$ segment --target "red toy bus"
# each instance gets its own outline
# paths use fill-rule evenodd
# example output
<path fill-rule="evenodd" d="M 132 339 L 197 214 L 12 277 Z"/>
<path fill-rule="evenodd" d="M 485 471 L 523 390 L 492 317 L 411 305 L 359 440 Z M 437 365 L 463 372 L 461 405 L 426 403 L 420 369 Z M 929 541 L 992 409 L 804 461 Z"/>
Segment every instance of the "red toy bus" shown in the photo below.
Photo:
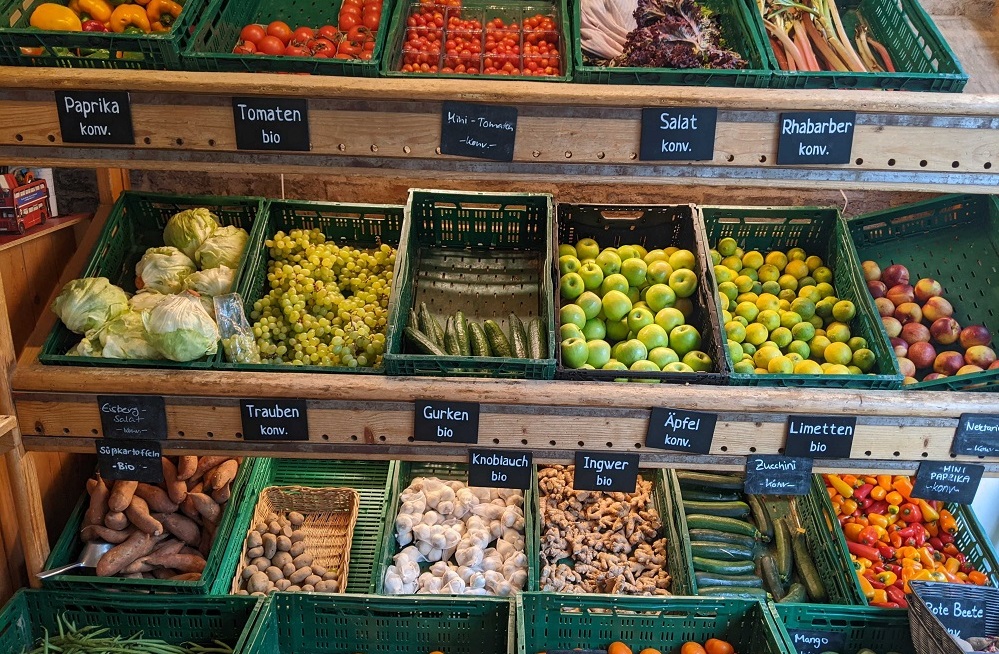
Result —
<path fill-rule="evenodd" d="M 51 214 L 47 184 L 43 178 L 19 184 L 14 174 L 0 175 L 0 232 L 23 234 L 26 230 L 40 224 L 44 224 Z"/>

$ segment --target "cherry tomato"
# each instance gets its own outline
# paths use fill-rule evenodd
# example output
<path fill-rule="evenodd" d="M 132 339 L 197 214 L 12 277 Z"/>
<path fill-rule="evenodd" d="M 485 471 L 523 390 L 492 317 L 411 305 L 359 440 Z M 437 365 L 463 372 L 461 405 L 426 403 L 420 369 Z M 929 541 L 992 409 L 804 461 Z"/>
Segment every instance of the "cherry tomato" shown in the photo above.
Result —
<path fill-rule="evenodd" d="M 261 25 L 255 24 L 246 25 L 241 31 L 239 37 L 241 41 L 248 41 L 255 44 L 266 35 L 265 29 Z"/>
<path fill-rule="evenodd" d="M 284 53 L 286 56 L 299 57 L 308 57 L 311 53 L 302 46 L 294 45 L 290 45 L 285 48 Z"/>
<path fill-rule="evenodd" d="M 362 17 L 362 23 L 364 27 L 372 31 L 377 30 L 381 20 L 381 13 L 369 12 L 365 12 Z"/>
<path fill-rule="evenodd" d="M 337 28 L 332 25 L 323 25 L 317 32 L 317 37 L 327 39 L 331 41 L 335 41 L 338 32 Z"/>
<path fill-rule="evenodd" d="M 242 41 L 234 47 L 232 52 L 235 54 L 253 54 L 257 52 L 256 44 L 252 41 L 246 40 Z"/>
<path fill-rule="evenodd" d="M 348 13 L 339 15 L 339 28 L 343 31 L 348 31 L 360 25 L 361 25 L 361 17 L 357 14 Z"/>
<path fill-rule="evenodd" d="M 315 33 L 313 29 L 307 26 L 303 26 L 296 29 L 293 33 L 291 39 L 291 43 L 299 45 L 304 45 L 315 38 Z"/>
<path fill-rule="evenodd" d="M 258 52 L 269 55 L 280 55 L 284 53 L 286 47 L 279 37 L 269 35 L 264 37 L 256 44 Z"/>
<path fill-rule="evenodd" d="M 287 44 L 291 38 L 292 32 L 288 24 L 282 21 L 272 21 L 267 27 L 267 35 L 278 38 L 283 44 Z"/>

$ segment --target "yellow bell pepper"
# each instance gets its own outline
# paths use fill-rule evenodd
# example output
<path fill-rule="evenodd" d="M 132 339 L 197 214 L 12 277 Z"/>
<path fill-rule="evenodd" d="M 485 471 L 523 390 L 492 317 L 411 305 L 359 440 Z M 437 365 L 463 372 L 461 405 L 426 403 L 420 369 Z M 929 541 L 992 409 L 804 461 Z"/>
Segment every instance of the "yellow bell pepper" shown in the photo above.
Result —
<path fill-rule="evenodd" d="M 123 33 L 127 28 L 132 27 L 140 29 L 146 33 L 150 32 L 151 27 L 145 10 L 142 7 L 134 5 L 120 5 L 114 9 L 110 18 L 109 27 L 112 32 L 119 33 Z"/>
<path fill-rule="evenodd" d="M 159 32 L 164 32 L 169 31 L 180 15 L 183 10 L 183 6 L 172 0 L 151 0 L 146 7 L 147 16 L 151 25 L 152 31 Z"/>
<path fill-rule="evenodd" d="M 949 581 L 944 573 L 931 570 L 923 569 L 909 580 L 922 581 L 945 582 Z"/>
<path fill-rule="evenodd" d="M 78 15 L 69 8 L 65 6 L 53 3 L 44 3 L 37 6 L 32 13 L 29 21 L 31 26 L 41 30 L 60 31 L 82 31 L 82 23 Z"/>
<path fill-rule="evenodd" d="M 102 23 L 106 23 L 110 20 L 113 10 L 113 8 L 107 0 L 78 0 L 78 5 L 82 13 L 90 16 L 91 19 L 96 20 Z"/>

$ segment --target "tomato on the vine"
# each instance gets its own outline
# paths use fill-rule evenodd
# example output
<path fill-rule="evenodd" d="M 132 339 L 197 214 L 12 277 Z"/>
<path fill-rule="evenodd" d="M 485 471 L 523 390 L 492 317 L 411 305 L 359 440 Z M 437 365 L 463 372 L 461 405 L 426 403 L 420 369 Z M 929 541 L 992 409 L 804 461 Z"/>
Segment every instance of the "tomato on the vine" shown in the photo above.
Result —
<path fill-rule="evenodd" d="M 315 38 L 315 31 L 311 28 L 306 26 L 302 26 L 293 31 L 291 38 L 291 43 L 299 45 L 304 45 Z"/>
<path fill-rule="evenodd" d="M 292 33 L 291 29 L 288 24 L 282 21 L 272 21 L 267 27 L 267 35 L 275 37 L 285 44 L 287 44 L 291 37 Z"/>
<path fill-rule="evenodd" d="M 354 43 L 361 44 L 371 36 L 370 30 L 362 25 L 357 25 L 346 30 L 346 39 Z"/>
<path fill-rule="evenodd" d="M 247 40 L 243 40 L 233 48 L 232 52 L 235 54 L 240 54 L 244 55 L 249 54 L 253 54 L 257 52 L 256 44 L 252 41 Z"/>
<path fill-rule="evenodd" d="M 337 27 L 328 24 L 321 27 L 317 32 L 317 38 L 324 38 L 334 42 L 336 38 L 338 33 Z"/>
<path fill-rule="evenodd" d="M 381 21 L 381 13 L 369 12 L 365 12 L 362 17 L 362 22 L 363 26 L 372 31 L 377 30 Z"/>
<path fill-rule="evenodd" d="M 285 48 L 284 53 L 286 56 L 299 57 L 308 57 L 311 53 L 303 47 L 296 45 L 290 45 Z"/>
<path fill-rule="evenodd" d="M 256 43 L 266 35 L 265 29 L 261 25 L 255 24 L 249 24 L 242 28 L 239 37 L 241 41 L 248 41 Z"/>
<path fill-rule="evenodd" d="M 256 45 L 258 52 L 269 55 L 279 55 L 284 53 L 286 47 L 280 38 L 270 35 L 269 35 L 262 38 Z"/>
<path fill-rule="evenodd" d="M 361 17 L 357 14 L 349 13 L 347 14 L 341 14 L 339 18 L 338 24 L 341 31 L 348 31 L 361 24 Z"/>

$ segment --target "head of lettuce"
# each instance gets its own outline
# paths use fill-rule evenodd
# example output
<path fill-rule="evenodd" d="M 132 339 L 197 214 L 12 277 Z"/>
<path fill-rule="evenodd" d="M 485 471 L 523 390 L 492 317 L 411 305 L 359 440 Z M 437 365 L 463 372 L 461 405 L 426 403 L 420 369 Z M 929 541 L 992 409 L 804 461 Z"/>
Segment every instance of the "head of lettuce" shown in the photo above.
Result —
<path fill-rule="evenodd" d="M 197 294 L 188 291 L 167 297 L 151 309 L 143 312 L 142 316 L 149 342 L 165 359 L 181 362 L 193 361 L 216 352 L 220 336 L 216 323 L 205 310 Z"/>
<path fill-rule="evenodd" d="M 207 238 L 211 236 L 219 226 L 218 218 L 206 208 L 195 208 L 179 212 L 170 218 L 164 229 L 163 238 L 165 244 L 179 249 L 189 258 L 193 260 L 197 250 Z"/>
<path fill-rule="evenodd" d="M 67 283 L 51 305 L 53 311 L 71 331 L 81 334 L 100 327 L 129 309 L 129 299 L 124 290 L 110 283 L 107 277 L 90 277 L 73 280 Z"/>

